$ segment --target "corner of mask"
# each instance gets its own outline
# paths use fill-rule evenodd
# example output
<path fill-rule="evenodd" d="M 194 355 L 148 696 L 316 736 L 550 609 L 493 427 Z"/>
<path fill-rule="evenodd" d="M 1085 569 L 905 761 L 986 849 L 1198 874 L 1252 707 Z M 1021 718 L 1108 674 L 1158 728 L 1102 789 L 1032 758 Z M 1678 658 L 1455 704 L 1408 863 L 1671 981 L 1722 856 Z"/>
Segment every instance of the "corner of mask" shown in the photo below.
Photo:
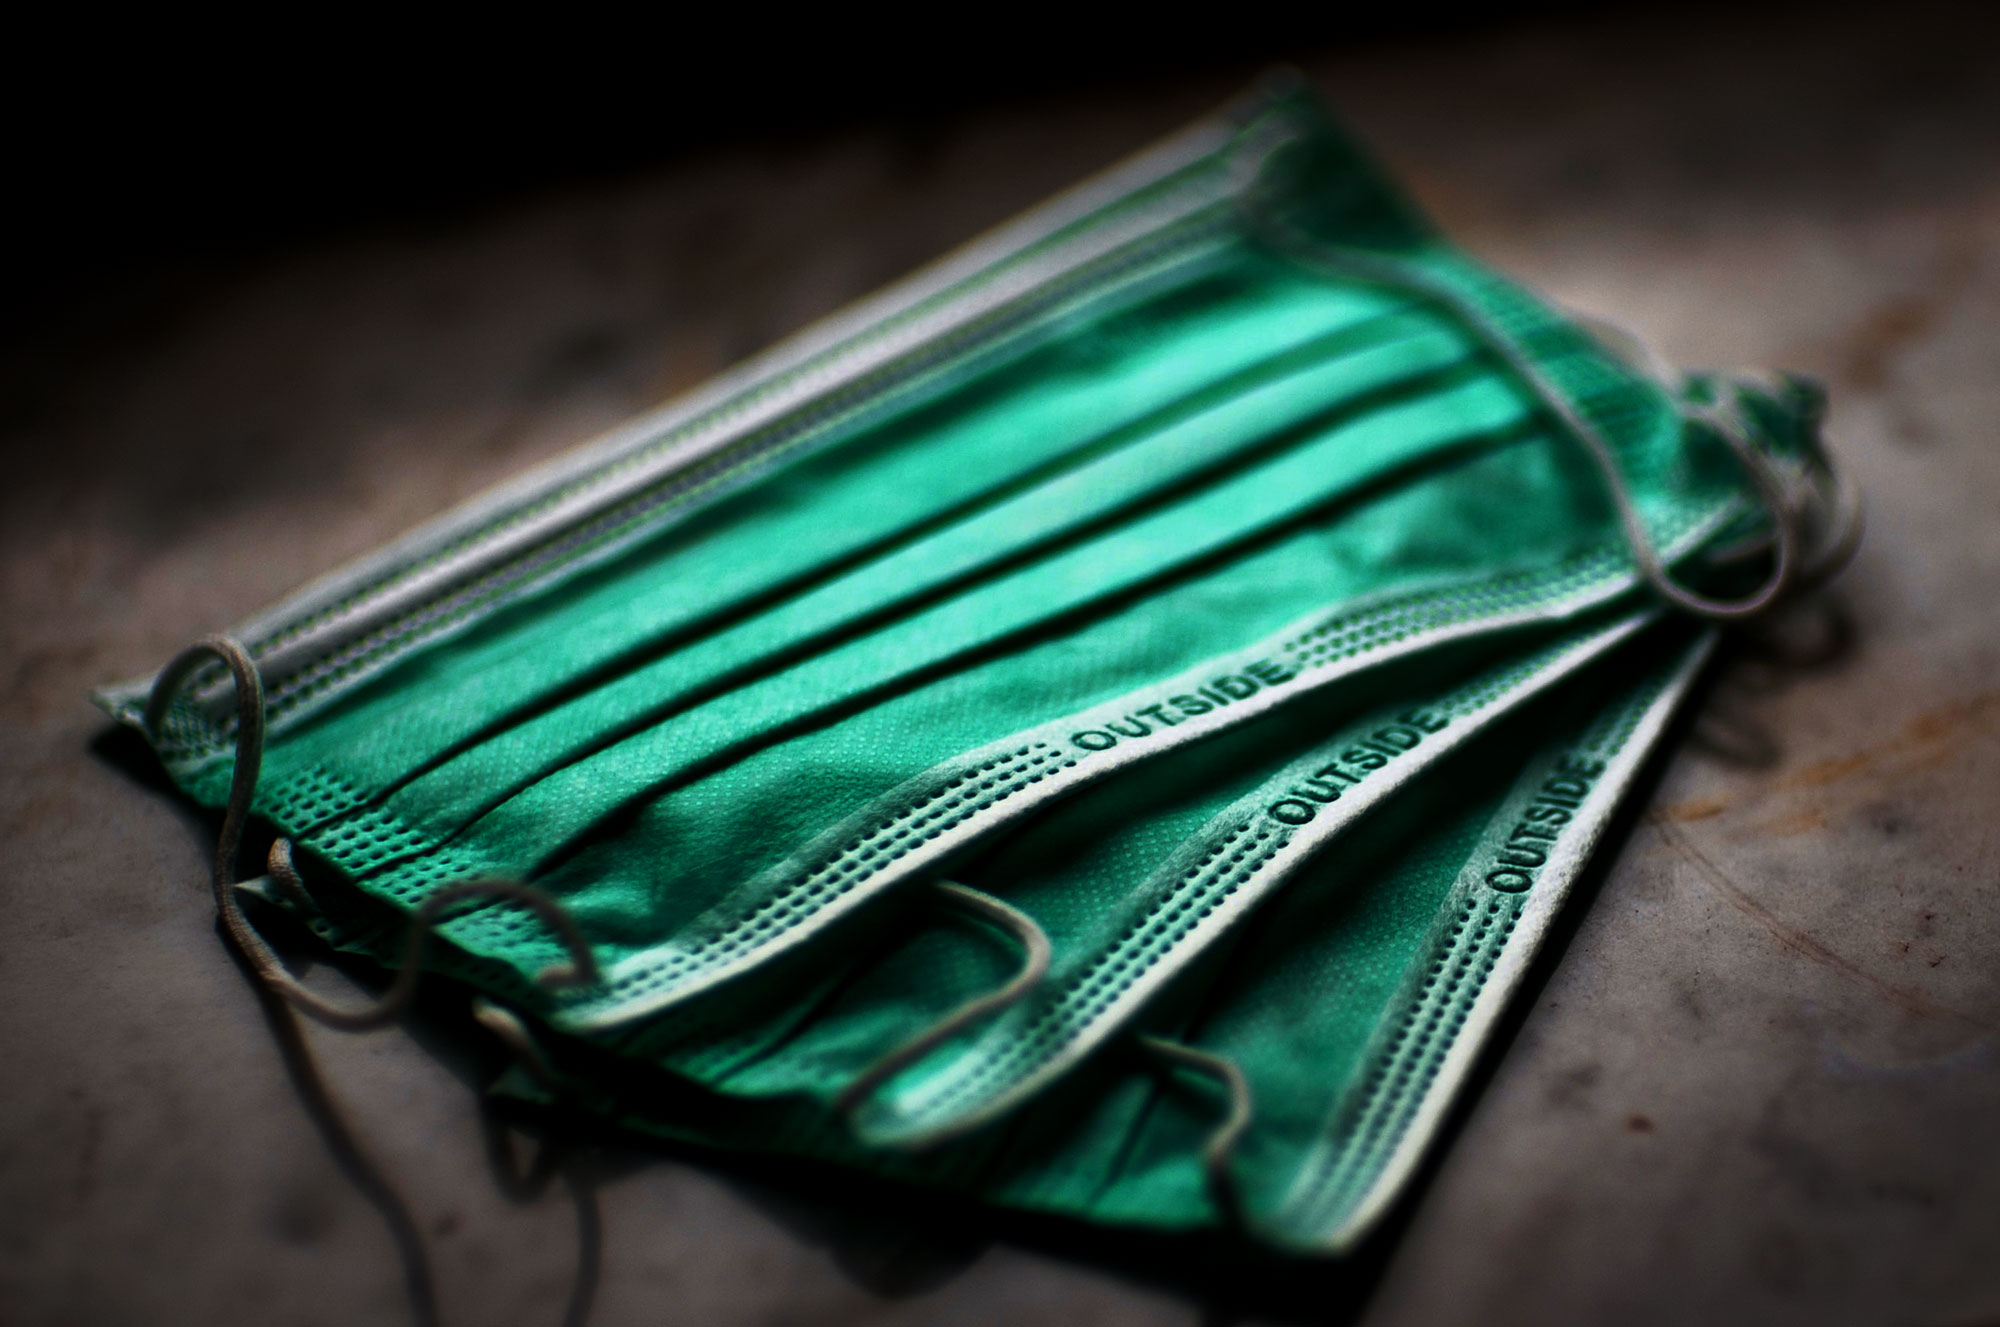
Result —
<path fill-rule="evenodd" d="M 1794 458 L 1811 457 L 1817 448 L 1828 405 L 1828 390 L 1816 378 L 1789 372 L 1730 375 L 1745 415 L 1756 432 L 1758 441 L 1784 455 Z"/>
<path fill-rule="evenodd" d="M 219 683 L 212 679 L 187 687 L 171 706 L 161 731 L 156 732 L 146 718 L 150 697 L 159 676 L 158 672 L 92 688 L 87 699 L 114 722 L 135 731 L 146 742 L 176 784 L 219 806 L 222 788 L 210 789 L 211 797 L 195 791 L 194 780 L 233 767 L 234 749 L 221 716 L 230 713 L 234 694 L 225 673 Z"/>
<path fill-rule="evenodd" d="M 1282 68 L 1267 72 L 1247 102 L 1236 147 L 1239 197 L 1245 209 L 1262 209 L 1323 242 L 1368 250 L 1406 252 L 1442 242 L 1439 232 L 1385 170 L 1339 123 L 1328 103 L 1296 69 Z"/>
<path fill-rule="evenodd" d="M 1802 375 L 1757 369 L 1689 370 L 1682 377 L 1677 394 L 1682 400 L 1706 407 L 1723 406 L 1730 408 L 1742 431 L 1743 440 L 1760 453 L 1791 467 L 1811 467 L 1823 461 L 1821 432 L 1827 407 L 1827 390 L 1816 380 Z M 1707 462 L 1736 473 L 1741 463 L 1717 448 Z"/>
<path fill-rule="evenodd" d="M 133 727 L 143 733 L 144 727 L 141 712 L 153 679 L 151 675 L 93 687 L 88 694 L 88 700 L 114 721 Z"/>

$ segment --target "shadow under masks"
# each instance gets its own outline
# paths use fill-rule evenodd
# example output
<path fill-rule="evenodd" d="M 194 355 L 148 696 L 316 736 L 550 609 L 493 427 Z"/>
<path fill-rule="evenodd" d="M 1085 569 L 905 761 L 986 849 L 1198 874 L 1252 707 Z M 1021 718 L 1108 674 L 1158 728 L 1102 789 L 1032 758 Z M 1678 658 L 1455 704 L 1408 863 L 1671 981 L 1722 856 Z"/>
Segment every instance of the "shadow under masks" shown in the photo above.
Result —
<path fill-rule="evenodd" d="M 1688 733 L 1688 746 L 1726 765 L 1745 770 L 1769 770 L 1782 762 L 1783 750 L 1759 711 L 1771 697 L 1805 677 L 1838 668 L 1852 659 L 1859 646 L 1859 634 L 1853 614 L 1837 591 L 1828 591 L 1781 610 L 1771 621 L 1733 631 L 1725 640 L 1725 650 L 1699 703 L 1689 708 L 1697 716 Z"/>

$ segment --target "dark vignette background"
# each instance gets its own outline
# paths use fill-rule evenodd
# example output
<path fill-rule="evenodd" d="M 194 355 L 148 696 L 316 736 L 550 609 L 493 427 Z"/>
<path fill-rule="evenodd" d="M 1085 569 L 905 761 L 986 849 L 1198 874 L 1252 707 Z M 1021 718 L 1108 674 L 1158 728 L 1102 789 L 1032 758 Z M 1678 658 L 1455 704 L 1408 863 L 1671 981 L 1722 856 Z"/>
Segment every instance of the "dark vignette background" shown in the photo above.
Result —
<path fill-rule="evenodd" d="M 420 1235 L 446 1322 L 553 1322 L 589 1301 L 594 1322 L 1756 1321 L 1999 1321 L 2000 855 L 1991 829 L 2000 791 L 2000 26 L 1981 6 L 1605 6 L 1547 3 L 1129 17 L 1120 31 L 1067 14 L 933 13 L 886 31 L 770 13 L 425 26 L 312 14 L 283 29 L 182 18 L 16 25 L 6 63 L 6 248 L 0 291 L 0 1064 L 0 1322 L 398 1322 L 412 1313 L 406 1253 Z M 1297 62 L 1453 235 L 1561 300 L 1633 325 L 1684 363 L 1769 363 L 1819 374 L 1834 390 L 1833 442 L 1871 493 L 1870 544 L 1834 598 L 1736 651 L 1503 1040 L 1411 1205 L 1353 1265 L 1282 1267 L 1194 1247 L 1003 1220 L 762 1165 L 716 1167 L 563 1128 L 541 1175 L 480 1114 L 475 1089 L 495 1067 L 449 994 L 435 994 L 406 1029 L 348 1041 L 311 1032 L 325 1100 L 214 937 L 201 884 L 207 825 L 146 785 L 147 767 L 80 699 L 478 490 L 684 388 L 1214 106 L 1277 58 Z M 334 1098 L 354 1123 L 355 1152 L 325 1131 Z"/>

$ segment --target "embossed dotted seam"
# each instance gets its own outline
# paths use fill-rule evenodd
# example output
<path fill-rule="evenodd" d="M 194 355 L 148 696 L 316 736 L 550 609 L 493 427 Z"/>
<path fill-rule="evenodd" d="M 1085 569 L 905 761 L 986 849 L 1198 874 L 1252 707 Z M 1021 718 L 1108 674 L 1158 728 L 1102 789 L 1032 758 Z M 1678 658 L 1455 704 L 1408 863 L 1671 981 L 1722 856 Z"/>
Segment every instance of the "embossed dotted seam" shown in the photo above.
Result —
<path fill-rule="evenodd" d="M 311 826 L 350 810 L 366 801 L 366 794 L 335 771 L 317 765 L 308 767 L 281 783 L 259 790 L 258 809 L 295 835 L 306 834 Z"/>
<path fill-rule="evenodd" d="M 1426 609 L 1435 617 L 1464 617 L 1496 608 L 1528 604 L 1590 582 L 1616 567 L 1616 555 L 1598 550 L 1579 556 L 1555 568 L 1512 571 L 1466 585 L 1430 587 L 1356 615 L 1344 614 L 1312 628 L 1280 647 L 1280 651 L 1302 657 L 1344 647 L 1340 643 L 1326 639 L 1336 633 L 1384 631 L 1393 614 L 1422 621 Z"/>
<path fill-rule="evenodd" d="M 453 945 L 429 961 L 448 975 L 465 978 L 503 995 L 526 998 L 533 989 L 518 959 L 479 956 L 465 948 L 496 936 L 515 938 L 525 931 L 544 948 L 538 967 L 566 956 L 538 917 L 494 903 L 478 903 L 453 916 L 442 929 Z M 261 808 L 281 829 L 292 830 L 333 808 L 363 800 L 363 794 L 340 775 L 323 768 L 309 767 L 274 788 L 268 799 L 260 799 Z M 332 943 L 362 947 L 387 964 L 399 958 L 405 919 L 344 920 L 322 911 L 316 903 L 306 918 L 309 927 Z M 333 844 L 302 843 L 344 871 L 353 872 L 356 860 L 402 848 L 421 834 L 412 828 L 388 822 Z M 406 904 L 435 884 L 479 873 L 477 863 L 459 853 L 444 852 L 422 862 L 392 889 L 393 897 Z"/>
<path fill-rule="evenodd" d="M 786 923 L 852 892 L 891 863 L 975 816 L 1076 763 L 1041 741 L 960 773 L 845 846 L 827 863 L 795 878 L 794 883 L 733 922 L 699 950 L 667 950 L 650 966 L 621 975 L 612 998 L 645 994 L 728 963 L 775 938 Z M 957 795 L 945 796 L 951 789 L 981 774 L 988 775 Z"/>
<path fill-rule="evenodd" d="M 1339 1152 L 1329 1157 L 1304 1206 L 1321 1214 L 1320 1226 L 1330 1224 L 1355 1204 L 1393 1152 L 1434 1083 L 1436 1076 L 1519 922 L 1523 907 L 1491 899 L 1483 909 L 1468 899 L 1445 953 L 1435 961 L 1420 998 L 1406 1013 L 1394 1039 L 1371 1072 L 1353 1134 Z M 1460 943 L 1475 915 L 1484 912 L 1476 929 Z M 1450 971 L 1442 988 L 1435 986 L 1448 967 Z"/>
<path fill-rule="evenodd" d="M 1492 914 L 1502 913 L 1503 905 L 1498 899 L 1487 902 L 1488 920 L 1474 938 L 1473 949 L 1460 957 L 1451 981 L 1435 1000 L 1429 1000 L 1433 985 L 1450 960 L 1460 934 L 1478 905 L 1469 900 L 1446 953 L 1435 961 L 1420 1000 L 1406 1014 L 1399 1032 L 1364 1086 L 1364 1102 L 1347 1145 L 1324 1161 L 1322 1174 L 1300 1206 L 1319 1213 L 1318 1228 L 1330 1227 L 1352 1210 L 1387 1163 L 1426 1098 L 1445 1059 L 1524 913 L 1525 903 L 1516 899 L 1507 904 L 1498 932 L 1484 939 Z M 1572 748 L 1613 752 L 1622 749 L 1657 697 L 1657 687 L 1594 721 Z M 1408 1039 L 1427 1002 L 1433 1006 L 1430 1017 L 1414 1042 Z M 1472 985 L 1460 995 L 1459 988 L 1476 961 Z M 1443 1021 L 1445 1005 L 1453 1005 L 1448 1023 Z"/>

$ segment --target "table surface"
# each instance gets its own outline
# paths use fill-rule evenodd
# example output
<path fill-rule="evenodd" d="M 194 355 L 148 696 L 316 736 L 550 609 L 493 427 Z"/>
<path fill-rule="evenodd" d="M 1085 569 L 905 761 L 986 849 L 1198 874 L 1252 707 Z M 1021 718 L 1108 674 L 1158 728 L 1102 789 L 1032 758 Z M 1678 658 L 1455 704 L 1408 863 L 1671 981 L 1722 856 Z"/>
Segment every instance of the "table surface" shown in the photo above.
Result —
<path fill-rule="evenodd" d="M 720 149 L 643 174 L 402 232 L 331 239 L 171 296 L 117 302 L 13 375 L 34 389 L 3 424 L 12 477 L 0 495 L 0 888 L 8 921 L 0 947 L 0 1318 L 19 1323 L 400 1322 L 413 1312 L 402 1251 L 419 1231 L 446 1322 L 557 1323 L 583 1286 L 597 1323 L 1178 1323 L 1329 1318 L 1385 1323 L 1725 1320 L 1968 1324 L 2000 1318 L 2000 842 L 2000 614 L 2000 85 L 1987 42 L 1947 11 L 1684 31 L 1613 17 L 1340 53 L 1305 65 L 1354 128 L 1465 246 L 1566 304 L 1629 325 L 1681 363 L 1775 365 L 1820 375 L 1833 391 L 1832 445 L 1868 493 L 1868 540 L 1836 591 L 1741 649 L 1527 999 L 1393 1229 L 1352 1263 L 1278 1268 L 964 1213 L 596 1141 L 552 1151 L 545 1186 L 499 1183 L 477 1073 L 428 1017 L 372 1036 L 306 1035 L 359 1152 L 329 1145 L 328 1121 L 212 925 L 203 820 L 145 784 L 84 697 L 455 502 L 693 383 L 1194 116 L 1232 89 L 1198 76 L 969 114 L 921 135 L 858 129 Z"/>

